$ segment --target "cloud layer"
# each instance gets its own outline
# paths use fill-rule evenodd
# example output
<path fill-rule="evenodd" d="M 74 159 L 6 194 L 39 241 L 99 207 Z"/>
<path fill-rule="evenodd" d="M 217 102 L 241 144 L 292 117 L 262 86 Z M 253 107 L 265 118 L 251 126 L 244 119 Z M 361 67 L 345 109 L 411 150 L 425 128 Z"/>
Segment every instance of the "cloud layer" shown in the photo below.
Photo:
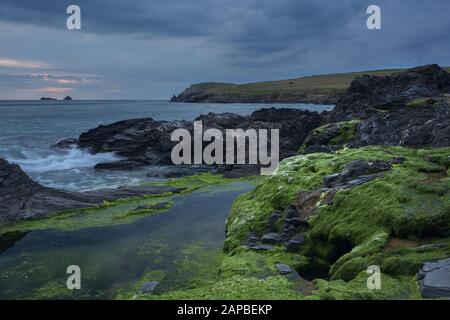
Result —
<path fill-rule="evenodd" d="M 69 86 L 75 88 L 73 93 L 85 98 L 163 98 L 177 92 L 192 82 L 211 81 L 243 82 L 292 77 L 320 73 L 339 72 L 379 68 L 404 67 L 434 62 L 450 66 L 448 35 L 450 31 L 450 2 L 446 0 L 427 2 L 416 0 L 376 1 L 382 10 L 382 30 L 370 32 L 366 27 L 366 7 L 374 1 L 358 0 L 331 1 L 327 0 L 150 0 L 119 1 L 115 0 L 79 0 L 74 2 L 81 7 L 82 31 L 70 31 L 65 28 L 66 8 L 73 2 L 42 0 L 33 2 L 22 0 L 0 0 L 0 42 L 15 44 L 0 51 L 0 98 L 10 97 L 18 89 L 28 89 L 31 97 L 36 89 L 49 87 L 43 82 L 54 81 L 63 88 Z M 46 68 L 50 77 L 26 81 L 20 78 L 20 69 L 35 69 L 36 73 Z M 61 73 L 69 76 L 94 77 L 95 81 L 56 77 Z"/>

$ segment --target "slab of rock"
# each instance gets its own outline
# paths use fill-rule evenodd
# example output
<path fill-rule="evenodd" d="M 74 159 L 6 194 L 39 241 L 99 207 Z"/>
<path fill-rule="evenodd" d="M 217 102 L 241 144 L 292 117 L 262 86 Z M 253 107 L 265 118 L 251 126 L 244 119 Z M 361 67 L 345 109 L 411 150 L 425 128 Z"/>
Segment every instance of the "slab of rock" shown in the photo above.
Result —
<path fill-rule="evenodd" d="M 450 258 L 446 259 L 432 262 L 426 262 L 421 269 L 418 274 L 418 280 L 421 293 L 424 298 L 433 298 L 450 297 Z"/>
<path fill-rule="evenodd" d="M 255 245 L 257 246 L 253 246 L 249 247 L 249 249 L 257 251 L 269 251 L 273 249 L 274 248 L 270 245 Z"/>
<path fill-rule="evenodd" d="M 159 284 L 159 282 L 153 281 L 151 282 L 147 282 L 142 285 L 139 290 L 139 293 L 144 294 L 152 294 L 155 290 Z"/>
<path fill-rule="evenodd" d="M 277 263 L 276 266 L 276 268 L 280 274 L 285 275 L 290 274 L 295 271 L 289 266 L 285 264 L 281 263 Z"/>
<path fill-rule="evenodd" d="M 280 243 L 281 239 L 279 234 L 275 233 L 269 233 L 262 236 L 261 241 L 264 244 L 275 245 L 279 243 Z"/>

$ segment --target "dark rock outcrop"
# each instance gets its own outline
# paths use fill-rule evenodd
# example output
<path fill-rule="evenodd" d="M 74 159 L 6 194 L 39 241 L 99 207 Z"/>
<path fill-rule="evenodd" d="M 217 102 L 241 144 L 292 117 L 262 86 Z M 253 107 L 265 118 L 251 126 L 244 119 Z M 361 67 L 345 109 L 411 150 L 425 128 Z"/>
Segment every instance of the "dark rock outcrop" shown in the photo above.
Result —
<path fill-rule="evenodd" d="M 23 219 L 42 217 L 50 213 L 55 212 L 72 209 L 77 209 L 93 207 L 101 204 L 105 201 L 110 201 L 142 195 L 153 194 L 160 194 L 168 192 L 178 192 L 183 189 L 164 186 L 154 186 L 134 188 L 123 187 L 115 189 L 103 189 L 86 192 L 72 192 L 54 189 L 43 186 L 29 178 L 18 166 L 0 158 L 0 224 L 7 222 Z"/>
<path fill-rule="evenodd" d="M 436 97 L 442 95 L 443 92 L 449 92 L 450 88 L 450 75 L 437 64 L 423 66 L 416 67 L 391 76 L 367 76 L 359 77 L 353 80 L 347 92 L 338 102 L 336 106 L 328 115 L 329 122 L 345 121 L 357 118 L 364 118 L 377 113 L 377 109 L 386 110 L 392 110 L 405 105 L 409 102 L 419 98 Z"/>
<path fill-rule="evenodd" d="M 305 140 L 302 149 L 303 153 L 330 152 L 341 148 L 345 145 L 349 147 L 360 147 L 370 145 L 400 146 L 415 147 L 442 147 L 450 145 L 450 99 L 448 93 L 450 89 L 450 75 L 436 64 L 414 68 L 388 77 L 366 76 L 355 79 L 352 83 L 346 95 L 340 100 L 332 111 L 324 114 L 324 121 L 329 124 L 311 132 Z"/>
<path fill-rule="evenodd" d="M 51 144 L 51 148 L 60 149 L 69 149 L 77 146 L 78 144 L 78 139 L 74 138 L 67 138 L 62 140 L 52 145 Z"/>
<path fill-rule="evenodd" d="M 193 132 L 193 122 L 185 121 L 157 121 L 150 118 L 136 119 L 122 121 L 92 129 L 80 135 L 78 146 L 83 149 L 88 149 L 91 153 L 108 152 L 114 152 L 118 155 L 127 158 L 117 162 L 97 165 L 96 169 L 127 170 L 142 166 L 160 164 L 167 165 L 172 164 L 171 157 L 171 151 L 177 142 L 171 141 L 171 134 L 176 129 L 182 128 Z M 216 128 L 225 133 L 225 129 L 280 129 L 280 159 L 294 155 L 305 138 L 311 130 L 321 125 L 321 118 L 319 113 L 295 109 L 277 109 L 273 108 L 259 110 L 248 116 L 244 116 L 230 113 L 220 114 L 212 113 L 200 116 L 195 120 L 202 121 L 203 129 Z M 253 175 L 260 167 L 237 165 L 219 167 L 218 171 L 231 177 L 238 176 Z"/>
<path fill-rule="evenodd" d="M 62 100 L 69 101 L 74 100 L 69 96 L 67 96 Z"/>
<path fill-rule="evenodd" d="M 422 296 L 426 298 L 435 298 L 450 297 L 450 258 L 432 262 L 426 262 L 421 269 L 418 274 L 417 279 L 418 277 L 419 286 Z"/>

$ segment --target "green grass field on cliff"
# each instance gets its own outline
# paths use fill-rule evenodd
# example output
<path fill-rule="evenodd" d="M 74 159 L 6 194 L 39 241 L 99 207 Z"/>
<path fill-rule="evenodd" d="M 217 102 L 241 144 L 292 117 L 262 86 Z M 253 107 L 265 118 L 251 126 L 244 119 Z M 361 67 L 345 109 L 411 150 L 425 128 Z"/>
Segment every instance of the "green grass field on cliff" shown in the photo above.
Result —
<path fill-rule="evenodd" d="M 326 94 L 335 93 L 339 94 L 345 92 L 354 78 L 367 75 L 387 76 L 399 72 L 404 71 L 404 69 L 388 69 L 384 70 L 377 70 L 356 72 L 319 75 L 302 77 L 284 80 L 259 82 L 243 84 L 219 83 L 203 83 L 194 85 L 195 89 L 205 94 L 225 94 L 248 95 L 283 94 L 287 94 L 322 93 Z M 450 71 L 450 67 L 445 68 L 445 70 Z"/>

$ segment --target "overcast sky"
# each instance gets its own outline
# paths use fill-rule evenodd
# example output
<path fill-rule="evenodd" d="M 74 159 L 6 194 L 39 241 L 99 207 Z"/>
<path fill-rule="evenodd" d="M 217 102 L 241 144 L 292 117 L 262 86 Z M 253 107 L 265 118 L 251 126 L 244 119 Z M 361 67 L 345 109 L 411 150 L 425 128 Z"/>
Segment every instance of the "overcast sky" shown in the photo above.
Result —
<path fill-rule="evenodd" d="M 237 83 L 292 78 L 306 75 L 387 68 L 406 67 L 429 63 L 450 65 L 450 0 L 425 1 L 421 0 L 335 0 L 132 0 L 52 0 L 0 0 L 0 99 L 37 99 L 42 96 L 63 97 L 68 94 L 77 99 L 136 99 L 169 98 L 192 83 L 210 81 Z M 382 29 L 373 31 L 366 29 L 367 8 L 370 3 L 380 5 L 382 12 Z M 71 3 L 81 6 L 81 30 L 67 30 L 66 25 L 66 9 Z"/>

